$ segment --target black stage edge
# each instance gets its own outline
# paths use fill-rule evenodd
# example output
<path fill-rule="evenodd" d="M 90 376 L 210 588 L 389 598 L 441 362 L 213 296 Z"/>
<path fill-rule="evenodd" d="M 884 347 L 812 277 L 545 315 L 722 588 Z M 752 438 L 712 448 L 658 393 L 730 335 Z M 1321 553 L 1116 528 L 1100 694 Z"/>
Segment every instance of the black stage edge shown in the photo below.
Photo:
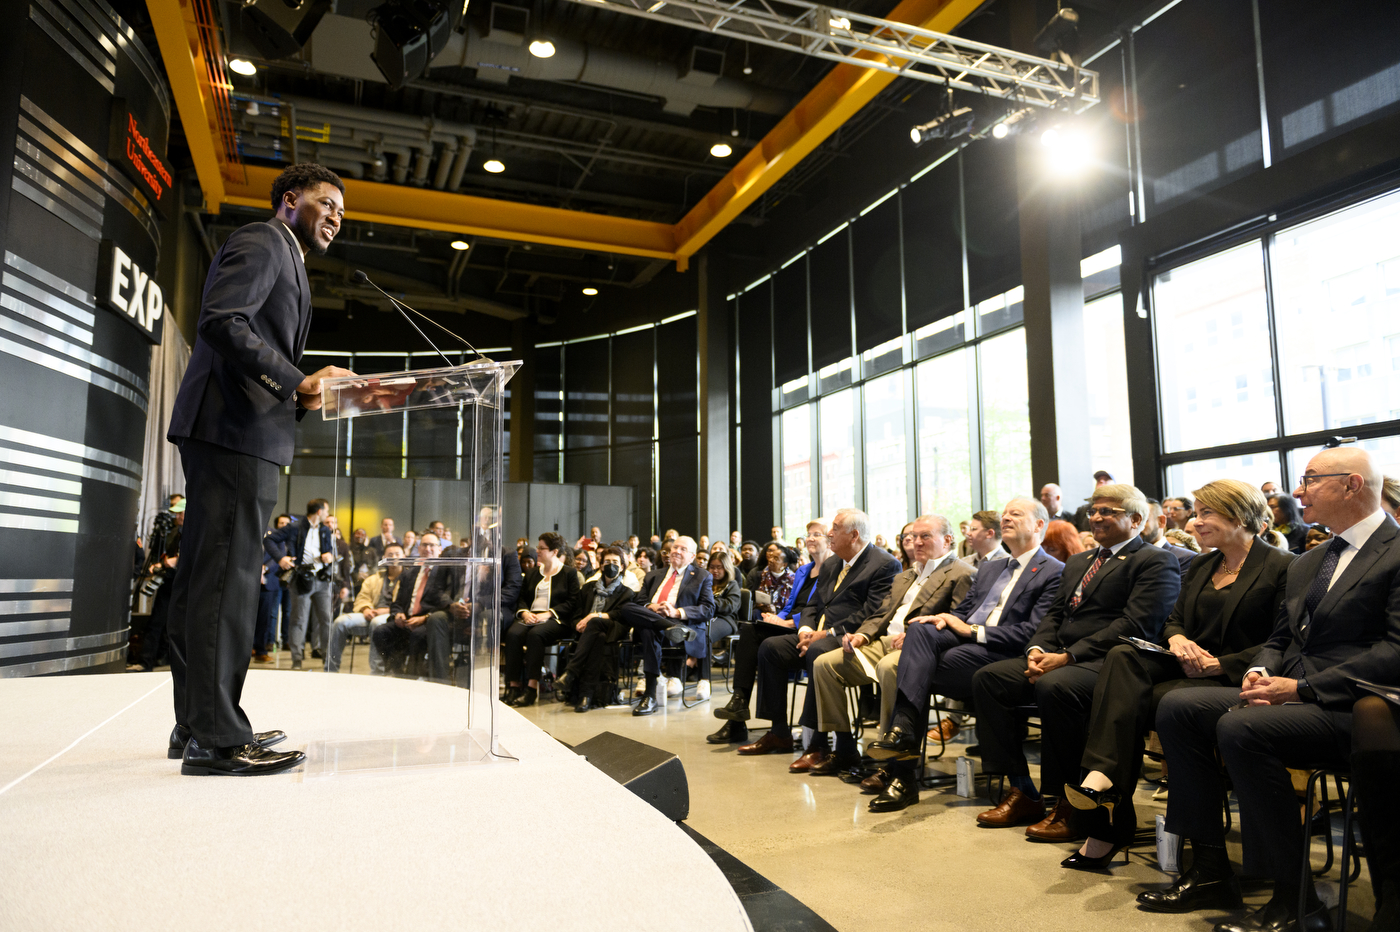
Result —
<path fill-rule="evenodd" d="M 694 840 L 716 864 L 739 897 L 756 932 L 838 932 L 834 927 L 804 904 L 755 871 L 747 865 L 684 823 L 677 823 L 678 827 Z"/>

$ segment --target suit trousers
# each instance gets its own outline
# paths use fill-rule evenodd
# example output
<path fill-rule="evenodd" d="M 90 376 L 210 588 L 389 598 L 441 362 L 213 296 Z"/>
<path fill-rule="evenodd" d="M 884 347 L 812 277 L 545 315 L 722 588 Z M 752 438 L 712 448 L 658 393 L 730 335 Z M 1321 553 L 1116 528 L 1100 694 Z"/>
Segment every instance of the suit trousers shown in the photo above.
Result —
<path fill-rule="evenodd" d="M 146 672 L 152 670 L 157 666 L 160 656 L 166 649 L 168 638 L 169 607 L 174 586 L 172 572 L 157 589 L 148 619 L 148 624 L 142 639 L 142 650 L 141 665 Z"/>
<path fill-rule="evenodd" d="M 1122 798 L 1112 814 L 1112 838 L 1101 839 L 1127 843 L 1135 833 L 1137 825 L 1132 796 L 1139 776 L 1147 731 L 1151 729 L 1159 703 L 1171 691 L 1182 688 L 1223 686 L 1223 677 L 1185 678 L 1180 663 L 1172 656 L 1142 651 L 1127 644 L 1112 648 L 1106 656 L 1095 687 L 1085 752 L 1081 762 L 1083 771 L 1100 771 L 1111 779 Z"/>
<path fill-rule="evenodd" d="M 332 593 L 333 583 L 329 580 L 317 580 L 312 583 L 310 590 L 293 592 L 289 639 L 291 655 L 294 661 L 301 661 L 304 655 L 308 632 L 308 621 L 311 628 L 311 641 L 314 648 L 321 649 L 325 643 L 332 616 Z M 301 584 L 293 580 L 292 586 L 296 587 Z"/>
<path fill-rule="evenodd" d="M 816 692 L 812 685 L 812 668 L 817 658 L 830 651 L 842 649 L 840 635 L 821 633 L 809 644 L 805 654 L 798 653 L 798 634 L 776 636 L 765 639 L 758 648 L 756 677 L 758 689 L 757 694 L 756 718 L 769 720 L 776 726 L 788 725 L 787 690 L 790 675 L 804 669 L 808 672 L 808 685 L 799 722 L 802 726 L 815 729 L 818 724 Z"/>
<path fill-rule="evenodd" d="M 185 439 L 180 446 L 188 502 L 168 621 L 176 723 L 188 727 L 201 746 L 226 747 L 251 743 L 254 732 L 239 702 L 249 666 L 259 598 L 263 534 L 276 503 L 278 468 L 271 462 L 194 439 Z"/>
<path fill-rule="evenodd" d="M 747 706 L 750 702 L 756 678 L 760 645 L 770 638 L 783 636 L 766 625 L 761 627 L 753 623 L 740 621 L 738 625 L 739 638 L 734 647 L 730 662 L 733 668 L 732 695 L 742 700 Z"/>
<path fill-rule="evenodd" d="M 1238 686 L 1173 691 L 1162 699 L 1155 721 L 1166 753 L 1171 785 L 1167 816 L 1167 830 L 1202 843 L 1224 845 L 1222 802 L 1225 791 L 1221 769 L 1216 759 L 1216 746 L 1232 781 L 1239 805 L 1245 875 L 1295 883 L 1301 875 L 1303 827 L 1297 796 L 1286 768 L 1346 767 L 1350 758 L 1352 721 L 1351 711 L 1329 711 L 1312 704 L 1286 705 L 1239 708 Z"/>
<path fill-rule="evenodd" d="M 871 678 L 855 653 L 842 650 L 828 651 L 817 658 L 812 667 L 812 683 L 816 693 L 818 721 L 817 730 L 823 732 L 851 733 L 852 729 L 846 688 L 878 684 L 881 702 L 879 734 L 889 731 L 896 691 L 896 675 L 902 652 L 891 648 L 891 638 L 887 635 L 857 649 L 874 669 L 875 678 Z"/>
<path fill-rule="evenodd" d="M 277 620 L 282 590 L 272 590 L 260 589 L 259 596 L 257 624 L 255 628 L 254 649 L 261 653 L 270 645 L 274 645 L 277 639 Z"/>
<path fill-rule="evenodd" d="M 612 646 L 625 632 L 625 627 L 607 618 L 595 617 L 589 621 L 582 633 L 578 635 L 577 643 L 566 667 L 566 671 L 581 687 L 580 696 L 600 697 L 607 667 L 608 656 Z"/>
<path fill-rule="evenodd" d="M 638 644 L 644 674 L 649 677 L 660 676 L 663 634 L 666 630 L 678 624 L 695 630 L 699 638 L 706 638 L 706 628 L 703 623 L 697 626 L 682 619 L 672 619 L 661 615 L 638 603 L 628 602 L 619 606 L 615 611 L 618 623 L 632 630 L 634 639 Z"/>
<path fill-rule="evenodd" d="M 412 627 L 402 627 L 391 622 L 381 624 L 373 628 L 370 637 L 372 649 L 377 651 L 382 659 L 385 672 L 401 670 L 411 674 L 425 653 L 429 653 L 430 625 L 436 617 L 439 625 L 449 618 L 445 612 L 430 613 L 422 624 Z"/>
<path fill-rule="evenodd" d="M 891 725 L 902 724 L 915 734 L 923 734 L 929 727 L 930 698 L 935 694 L 962 701 L 972 700 L 974 675 L 984 667 L 995 662 L 1018 659 L 991 650 L 984 645 L 965 640 L 946 628 L 941 630 L 930 624 L 915 624 L 907 628 L 897 677 L 898 686 L 896 704 L 910 718 L 906 722 L 891 721 Z"/>
<path fill-rule="evenodd" d="M 524 684 L 532 679 L 538 679 L 542 671 L 546 647 L 556 643 L 565 633 L 565 626 L 552 615 L 547 621 L 532 625 L 517 620 L 507 628 L 503 640 L 502 653 L 504 657 L 505 682 Z"/>
<path fill-rule="evenodd" d="M 1048 795 L 1062 796 L 1065 782 L 1078 783 L 1087 735 L 1087 722 L 1101 661 L 1066 665 L 1043 675 L 1032 685 L 1025 676 L 1027 661 L 1023 656 L 989 664 L 973 674 L 972 689 L 985 772 L 997 774 L 1024 775 L 1030 774 L 1022 745 L 1018 707 L 1035 703 L 1042 725 L 1041 760 L 1041 790 Z"/>

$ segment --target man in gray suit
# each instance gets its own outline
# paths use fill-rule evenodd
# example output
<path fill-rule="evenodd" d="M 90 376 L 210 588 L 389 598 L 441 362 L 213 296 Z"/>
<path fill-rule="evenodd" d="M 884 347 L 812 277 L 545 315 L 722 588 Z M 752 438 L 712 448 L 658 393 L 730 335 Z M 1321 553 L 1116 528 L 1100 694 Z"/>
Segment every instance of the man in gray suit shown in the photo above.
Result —
<path fill-rule="evenodd" d="M 263 534 L 276 504 L 278 474 L 292 461 L 296 418 L 321 406 L 321 379 L 354 374 L 329 365 L 308 376 L 298 368 L 311 322 L 310 290 L 304 264 L 307 251 L 323 254 L 339 229 L 343 211 L 343 184 L 333 171 L 305 163 L 285 170 L 272 185 L 273 219 L 238 228 L 215 255 L 206 282 L 191 357 L 174 405 L 167 437 L 180 448 L 189 501 L 169 620 L 176 725 L 170 739 L 170 756 L 183 758 L 182 773 L 256 775 L 285 770 L 305 758 L 300 752 L 274 753 L 266 747 L 287 737 L 281 732 L 254 733 L 239 703 L 250 659 L 257 610 Z"/>
<path fill-rule="evenodd" d="M 881 699 L 880 735 L 889 730 L 896 691 L 896 673 L 907 626 L 920 618 L 941 614 L 960 602 L 970 587 L 976 572 L 968 563 L 958 560 L 953 551 L 954 539 L 948 519 L 940 515 L 927 515 L 916 518 L 907 531 L 914 539 L 915 565 L 897 576 L 878 613 L 866 619 L 856 631 L 842 637 L 842 649 L 821 654 L 812 665 L 818 713 L 818 731 L 837 733 L 836 747 L 855 747 L 845 689 L 879 682 Z M 814 775 L 832 775 L 859 765 L 859 753 L 832 753 L 813 763 L 808 772 Z"/>
<path fill-rule="evenodd" d="M 1239 802 L 1245 874 L 1274 879 L 1273 897 L 1247 919 L 1216 925 L 1217 932 L 1247 930 L 1323 932 L 1332 924 L 1310 881 L 1301 889 L 1303 824 L 1287 768 L 1347 767 L 1350 754 L 1353 703 L 1365 694 L 1355 678 L 1394 686 L 1400 681 L 1400 526 L 1380 508 L 1381 475 L 1363 449 L 1332 449 L 1320 452 L 1309 461 L 1296 493 L 1309 523 L 1326 525 L 1336 537 L 1295 560 L 1288 569 L 1285 595 L 1274 630 L 1239 687 L 1200 688 L 1173 692 L 1160 704 L 1156 720 L 1172 778 L 1166 830 L 1192 840 L 1193 864 L 1170 889 L 1141 893 L 1139 903 L 1147 909 L 1169 912 L 1238 907 L 1241 895 L 1227 856 L 1219 806 L 1223 791 L 1217 745 Z"/>

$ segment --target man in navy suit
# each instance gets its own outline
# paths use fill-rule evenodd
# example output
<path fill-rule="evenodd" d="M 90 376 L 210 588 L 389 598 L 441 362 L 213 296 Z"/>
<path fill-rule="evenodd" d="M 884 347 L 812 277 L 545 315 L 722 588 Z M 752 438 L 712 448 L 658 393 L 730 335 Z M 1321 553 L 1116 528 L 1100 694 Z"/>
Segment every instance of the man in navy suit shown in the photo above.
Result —
<path fill-rule="evenodd" d="M 255 735 L 239 701 L 251 655 L 258 601 L 261 539 L 276 502 L 278 474 L 292 461 L 297 410 L 320 408 L 322 379 L 354 374 L 337 367 L 325 367 L 308 376 L 299 367 L 311 320 L 311 295 L 303 260 L 310 249 L 322 255 L 341 227 L 344 185 L 331 170 L 307 163 L 288 168 L 274 182 L 270 198 L 276 215 L 265 223 L 251 223 L 235 231 L 215 255 L 207 277 L 191 356 L 175 403 L 166 437 L 180 447 L 189 505 L 171 607 L 170 627 L 176 727 L 171 736 L 171 757 L 183 757 L 182 773 L 256 775 L 282 771 L 305 759 L 300 752 L 274 753 L 265 746 L 285 738 L 281 731 Z"/>
<path fill-rule="evenodd" d="M 697 545 L 691 537 L 681 536 L 674 540 L 668 556 L 669 566 L 657 568 L 648 573 L 635 600 L 620 607 L 618 620 L 633 629 L 634 639 L 639 642 L 647 693 L 632 712 L 634 716 L 654 714 L 665 697 L 657 695 L 662 640 L 686 644 L 687 655 L 700 656 L 697 651 L 708 650 L 707 623 L 714 616 L 715 604 L 711 578 L 708 572 L 693 564 Z"/>
<path fill-rule="evenodd" d="M 876 812 L 898 811 L 919 800 L 914 772 L 928 724 L 930 696 L 935 693 L 963 701 L 972 698 L 972 674 L 991 663 L 1020 656 L 1054 600 L 1064 565 L 1041 548 L 1049 515 L 1042 503 L 1015 498 L 1006 504 L 1001 516 L 1001 540 L 1011 559 L 984 563 L 966 596 L 949 612 L 910 619 L 897 675 L 897 692 L 891 730 L 870 746 L 870 757 L 890 761 L 887 786 L 869 807 Z"/>
<path fill-rule="evenodd" d="M 1249 918 L 1216 926 L 1216 931 L 1321 932 L 1332 924 L 1310 881 L 1303 889 L 1303 823 L 1287 768 L 1346 768 L 1350 757 L 1353 703 L 1369 694 L 1354 683 L 1357 678 L 1388 685 L 1400 684 L 1400 529 L 1380 507 L 1381 475 L 1364 449 L 1332 449 L 1320 452 L 1309 461 L 1296 493 L 1308 522 L 1325 525 L 1335 533 L 1333 540 L 1299 557 L 1288 567 L 1285 594 L 1274 631 L 1239 686 L 1173 691 L 1160 704 L 1156 721 L 1172 778 L 1166 829 L 1191 840 L 1194 863 L 1170 889 L 1142 893 L 1137 900 L 1146 909 L 1171 912 L 1239 905 L 1239 888 L 1228 859 L 1219 808 L 1223 792 L 1217 745 L 1239 802 L 1245 874 L 1274 880 L 1273 898 Z"/>
<path fill-rule="evenodd" d="M 836 511 L 829 536 L 832 554 L 819 570 L 816 598 L 810 601 L 798 618 L 796 634 L 769 637 L 759 646 L 757 672 L 757 717 L 773 724 L 760 740 L 737 748 L 741 756 L 791 751 L 794 745 L 788 725 L 787 686 L 791 674 L 805 668 L 812 684 L 812 666 L 819 655 L 842 648 L 843 635 L 855 633 L 867 619 L 878 613 L 903 567 L 895 557 L 870 543 L 869 515 L 854 508 Z M 808 686 L 801 716 L 803 723 L 815 727 L 818 721 L 816 689 Z M 806 752 L 815 756 L 830 752 L 826 732 L 814 733 Z M 814 758 L 807 756 L 798 773 L 809 770 Z"/>
<path fill-rule="evenodd" d="M 297 570 L 289 582 L 292 594 L 289 636 L 293 670 L 301 670 L 309 621 L 315 626 L 316 640 L 327 643 L 332 614 L 332 589 L 335 583 L 332 567 L 337 551 L 335 539 L 328 520 L 330 503 L 324 499 L 314 499 L 308 502 L 305 520 L 287 525 L 263 538 L 263 546 L 266 553 L 275 559 L 280 570 Z"/>
<path fill-rule="evenodd" d="M 1096 488 L 1086 513 L 1099 548 L 1071 556 L 1065 565 L 1055 599 L 1029 640 L 1023 656 L 990 663 L 974 673 L 972 687 L 985 772 L 1006 775 L 1013 788 L 996 808 L 977 815 L 979 823 L 990 826 L 1030 825 L 1025 834 L 1036 841 L 1067 841 L 1083 836 L 1078 813 L 1063 797 L 1063 784 L 1079 780 L 1095 683 L 1106 653 L 1128 635 L 1156 641 L 1180 593 L 1181 577 L 1178 559 L 1141 539 L 1141 526 L 1149 511 L 1145 496 L 1132 485 L 1109 483 Z M 1022 721 L 1018 707 L 1034 702 L 1042 722 L 1041 781 L 1044 792 L 1060 798 L 1055 810 L 1045 818 L 1043 801 L 1030 778 L 1021 738 Z"/>

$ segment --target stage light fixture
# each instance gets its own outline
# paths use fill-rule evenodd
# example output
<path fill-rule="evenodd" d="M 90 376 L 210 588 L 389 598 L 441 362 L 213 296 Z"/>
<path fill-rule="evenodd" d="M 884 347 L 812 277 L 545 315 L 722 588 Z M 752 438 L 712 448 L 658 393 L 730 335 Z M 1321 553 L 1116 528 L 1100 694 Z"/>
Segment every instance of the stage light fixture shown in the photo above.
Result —
<path fill-rule="evenodd" d="M 529 51 L 534 57 L 545 59 L 555 56 L 556 50 L 554 44 L 549 39 L 538 39 L 531 42 L 529 46 Z"/>
<path fill-rule="evenodd" d="M 488 172 L 495 174 L 504 172 L 505 168 L 504 163 L 498 159 L 493 158 L 486 161 L 483 165 L 483 169 Z"/>
<path fill-rule="evenodd" d="M 470 244 L 463 240 L 455 240 L 450 243 L 451 248 L 455 250 L 462 251 L 469 249 Z"/>
<path fill-rule="evenodd" d="M 849 19 L 845 17 L 829 17 L 829 27 L 834 30 L 850 32 L 851 27 L 851 23 Z"/>
<path fill-rule="evenodd" d="M 252 62 L 245 59 L 235 58 L 228 61 L 228 67 L 236 73 L 245 76 L 253 76 L 257 71 L 256 67 Z"/>
<path fill-rule="evenodd" d="M 716 142 L 710 149 L 710 154 L 717 158 L 728 158 L 732 153 L 732 147 L 728 144 L 724 142 Z"/>
<path fill-rule="evenodd" d="M 1030 107 L 1011 112 L 991 128 L 991 135 L 997 139 L 1004 139 L 1023 132 L 1034 126 L 1034 120 Z"/>
<path fill-rule="evenodd" d="M 971 132 L 975 117 L 971 107 L 963 107 L 948 113 L 944 113 L 925 123 L 910 128 L 910 138 L 914 145 L 919 146 L 933 139 L 953 139 Z"/>
<path fill-rule="evenodd" d="M 593 287 L 585 287 L 582 289 L 582 293 L 586 296 L 595 296 L 599 293 L 597 288 Z"/>

